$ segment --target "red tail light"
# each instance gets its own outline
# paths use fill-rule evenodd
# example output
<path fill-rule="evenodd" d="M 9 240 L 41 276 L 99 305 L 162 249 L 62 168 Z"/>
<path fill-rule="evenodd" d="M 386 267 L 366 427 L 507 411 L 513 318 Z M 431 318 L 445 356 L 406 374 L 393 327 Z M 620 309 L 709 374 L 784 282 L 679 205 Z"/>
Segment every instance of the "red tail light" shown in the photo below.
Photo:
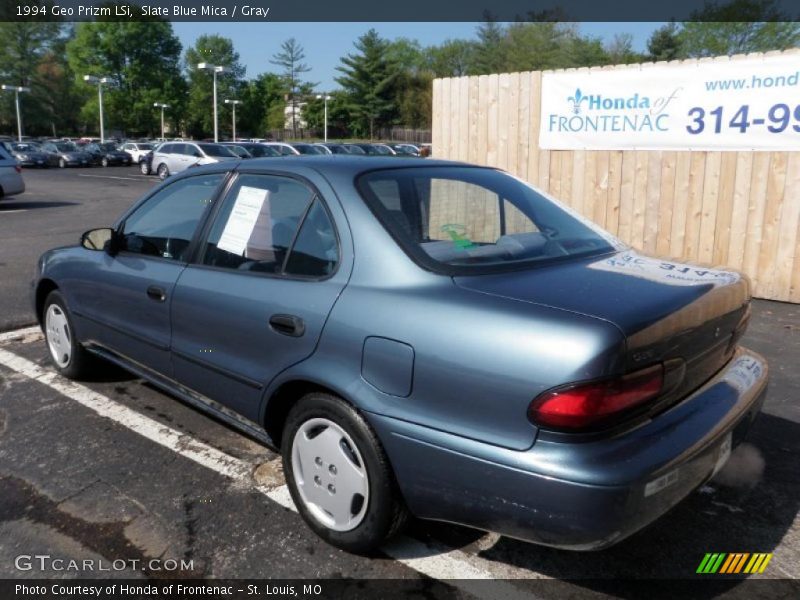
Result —
<path fill-rule="evenodd" d="M 593 382 L 546 392 L 535 399 L 529 407 L 529 417 L 536 425 L 546 428 L 570 431 L 581 430 L 604 424 L 622 414 L 627 413 L 659 395 L 664 381 L 662 365 L 657 365 L 615 379 Z"/>
<path fill-rule="evenodd" d="M 21 173 L 22 172 L 22 168 L 19 164 L 15 165 L 15 169 L 17 173 Z"/>

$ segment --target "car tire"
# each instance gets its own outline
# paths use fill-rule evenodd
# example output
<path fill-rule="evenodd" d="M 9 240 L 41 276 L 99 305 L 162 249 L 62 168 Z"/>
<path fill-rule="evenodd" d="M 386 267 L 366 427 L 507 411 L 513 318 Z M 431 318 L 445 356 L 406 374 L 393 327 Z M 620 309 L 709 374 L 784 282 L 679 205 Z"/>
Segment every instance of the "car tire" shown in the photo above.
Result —
<path fill-rule="evenodd" d="M 284 472 L 291 495 L 300 514 L 312 530 L 329 544 L 352 553 L 364 554 L 374 550 L 401 530 L 408 518 L 408 513 L 396 483 L 393 471 L 376 435 L 361 414 L 353 407 L 341 399 L 327 393 L 313 393 L 305 396 L 292 407 L 284 424 L 281 448 Z"/>
<path fill-rule="evenodd" d="M 146 161 L 142 160 L 139 164 L 140 173 L 143 175 L 149 175 L 150 173 L 150 168 Z"/>
<path fill-rule="evenodd" d="M 66 168 L 67 165 L 65 160 L 62 158 L 60 158 L 58 162 L 58 167 L 61 168 Z"/>
<path fill-rule="evenodd" d="M 166 164 L 163 163 L 159 165 L 157 169 L 157 173 L 159 177 L 162 181 L 169 177 L 169 170 Z"/>
<path fill-rule="evenodd" d="M 72 319 L 63 297 L 58 290 L 54 290 L 47 297 L 45 301 L 42 316 L 43 330 L 46 344 L 51 361 L 57 371 L 62 375 L 71 379 L 79 379 L 85 376 L 91 371 L 92 363 L 92 356 L 81 344 L 75 335 Z"/>
<path fill-rule="evenodd" d="M 101 160 L 101 164 L 103 167 L 107 167 L 109 166 L 109 162 L 107 158 L 105 157 L 104 156 Z"/>

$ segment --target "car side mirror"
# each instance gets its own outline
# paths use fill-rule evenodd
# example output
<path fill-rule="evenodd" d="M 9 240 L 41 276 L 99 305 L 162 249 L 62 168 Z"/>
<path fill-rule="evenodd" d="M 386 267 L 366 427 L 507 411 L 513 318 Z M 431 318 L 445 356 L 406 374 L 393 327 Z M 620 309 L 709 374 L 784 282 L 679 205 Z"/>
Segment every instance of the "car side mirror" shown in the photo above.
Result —
<path fill-rule="evenodd" d="M 86 232 L 82 234 L 80 242 L 81 246 L 89 250 L 101 251 L 105 251 L 112 255 L 116 253 L 117 249 L 117 233 L 111 228 L 98 228 Z"/>

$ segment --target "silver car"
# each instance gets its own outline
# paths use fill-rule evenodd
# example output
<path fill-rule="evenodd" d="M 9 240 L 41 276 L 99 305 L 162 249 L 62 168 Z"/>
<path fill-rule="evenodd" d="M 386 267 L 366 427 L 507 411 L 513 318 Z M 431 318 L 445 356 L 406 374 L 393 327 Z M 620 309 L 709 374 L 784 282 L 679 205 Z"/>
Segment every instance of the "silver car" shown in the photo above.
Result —
<path fill-rule="evenodd" d="M 179 173 L 191 167 L 232 160 L 241 159 L 228 148 L 220 144 L 213 143 L 169 142 L 160 146 L 154 151 L 151 164 L 151 170 L 155 170 L 161 180 L 166 179 L 169 175 Z"/>
<path fill-rule="evenodd" d="M 21 168 L 17 160 L 10 155 L 6 149 L 0 146 L 0 198 L 11 195 L 20 194 L 25 191 L 25 184 L 21 174 Z"/>

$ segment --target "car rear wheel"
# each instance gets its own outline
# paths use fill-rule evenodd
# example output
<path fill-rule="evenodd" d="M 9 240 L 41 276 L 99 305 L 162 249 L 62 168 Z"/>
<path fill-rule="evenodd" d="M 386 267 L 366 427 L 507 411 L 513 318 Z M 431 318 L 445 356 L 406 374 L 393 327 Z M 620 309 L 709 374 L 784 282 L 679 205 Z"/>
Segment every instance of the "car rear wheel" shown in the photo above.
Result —
<path fill-rule="evenodd" d="M 58 167 L 60 168 L 64 168 L 67 166 L 66 161 L 62 158 L 60 158 L 58 162 Z"/>
<path fill-rule="evenodd" d="M 48 295 L 45 301 L 43 317 L 45 339 L 51 360 L 59 373 L 69 378 L 74 379 L 82 377 L 90 371 L 91 363 L 91 356 L 80 343 L 75 336 L 71 317 L 61 294 L 56 290 Z"/>
<path fill-rule="evenodd" d="M 399 493 L 390 464 L 376 436 L 367 422 L 354 408 L 339 398 L 325 393 L 312 393 L 299 400 L 289 412 L 282 435 L 282 452 L 284 471 L 289 489 L 300 514 L 313 531 L 330 544 L 351 552 L 364 553 L 375 549 L 399 531 L 407 520 L 407 511 Z"/>
<path fill-rule="evenodd" d="M 157 173 L 159 177 L 161 180 L 165 180 L 169 175 L 169 170 L 166 164 L 163 163 L 158 166 Z"/>
<path fill-rule="evenodd" d="M 105 157 L 104 156 L 101 160 L 101 165 L 104 167 L 108 167 L 109 163 L 108 159 Z"/>

